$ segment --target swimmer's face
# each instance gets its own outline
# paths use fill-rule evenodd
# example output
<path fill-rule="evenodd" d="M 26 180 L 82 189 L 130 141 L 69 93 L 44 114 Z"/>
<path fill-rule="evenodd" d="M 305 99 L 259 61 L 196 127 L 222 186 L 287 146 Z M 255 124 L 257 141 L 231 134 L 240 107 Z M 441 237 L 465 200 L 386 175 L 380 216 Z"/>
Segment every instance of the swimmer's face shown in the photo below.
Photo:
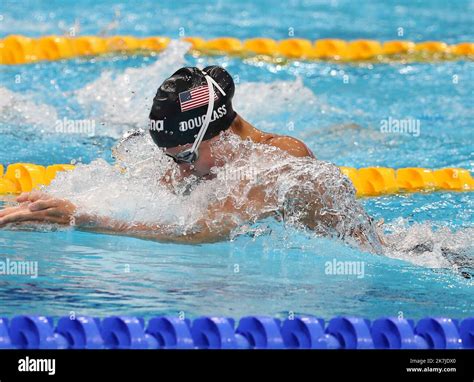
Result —
<path fill-rule="evenodd" d="M 197 160 L 193 164 L 182 163 L 178 164 L 183 175 L 188 175 L 192 174 L 201 177 L 210 174 L 210 169 L 216 165 L 215 160 L 212 155 L 211 150 L 211 140 L 203 141 L 200 145 L 198 151 L 199 155 Z M 176 155 L 181 152 L 192 147 L 192 144 L 187 144 L 165 149 L 165 152 L 172 155 Z"/>

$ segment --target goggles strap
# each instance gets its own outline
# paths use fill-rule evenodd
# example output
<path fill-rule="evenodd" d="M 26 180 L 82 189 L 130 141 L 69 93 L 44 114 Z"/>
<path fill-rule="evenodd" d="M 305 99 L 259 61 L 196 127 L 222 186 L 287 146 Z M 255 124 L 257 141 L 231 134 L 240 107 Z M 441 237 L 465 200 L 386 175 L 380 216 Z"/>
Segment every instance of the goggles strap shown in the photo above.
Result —
<path fill-rule="evenodd" d="M 212 117 L 212 113 L 214 108 L 214 97 L 215 95 L 214 86 L 220 91 L 223 96 L 227 95 L 223 90 L 211 76 L 207 72 L 202 71 L 206 79 L 209 91 L 209 101 L 207 111 L 203 125 L 200 130 L 193 145 L 190 150 L 191 152 L 195 152 L 198 148 L 202 141 L 206 133 Z"/>

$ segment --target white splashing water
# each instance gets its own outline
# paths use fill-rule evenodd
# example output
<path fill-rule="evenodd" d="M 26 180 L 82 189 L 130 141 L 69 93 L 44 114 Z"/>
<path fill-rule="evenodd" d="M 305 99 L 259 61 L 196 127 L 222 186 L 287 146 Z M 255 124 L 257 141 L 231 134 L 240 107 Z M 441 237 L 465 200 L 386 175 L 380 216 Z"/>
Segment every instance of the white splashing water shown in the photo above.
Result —
<path fill-rule="evenodd" d="M 46 129 L 47 132 L 54 132 L 54 123 L 50 122 L 58 119 L 56 109 L 49 105 L 41 103 L 35 102 L 34 97 L 29 95 L 14 92 L 4 87 L 0 87 L 0 123 L 20 125 L 25 126 Z"/>
<path fill-rule="evenodd" d="M 253 82 L 242 83 L 237 86 L 234 98 L 234 109 L 238 111 L 246 119 L 259 124 L 260 128 L 270 131 L 277 129 L 285 128 L 291 131 L 298 126 L 316 125 L 318 121 L 323 120 L 322 115 L 327 113 L 338 114 L 344 113 L 343 111 L 324 102 L 319 98 L 308 88 L 304 84 L 302 78 L 298 78 L 294 81 L 277 81 L 269 83 Z M 283 120 L 284 126 L 281 125 Z"/>
<path fill-rule="evenodd" d="M 96 160 L 89 164 L 79 164 L 73 172 L 59 174 L 52 184 L 45 190 L 53 195 L 70 200 L 79 207 L 79 211 L 95 215 L 108 217 L 127 222 L 134 222 L 172 224 L 178 221 L 187 221 L 190 225 L 203 213 L 198 206 L 203 205 L 202 196 L 195 194 L 189 198 L 183 198 L 171 192 L 169 188 L 160 184 L 160 180 L 171 167 L 168 159 L 156 146 L 149 136 L 141 136 L 129 140 L 114 151 L 118 159 L 116 165 L 112 165 L 101 159 Z M 182 200 L 188 200 L 189 205 L 184 208 L 182 204 Z"/>
<path fill-rule="evenodd" d="M 356 199 L 353 187 L 333 164 L 308 158 L 295 158 L 276 148 L 242 140 L 232 132 L 224 132 L 212 145 L 213 155 L 221 166 L 212 169 L 213 179 L 199 181 L 193 176 L 179 179 L 178 166 L 165 157 L 161 151 L 155 147 L 148 135 L 132 137 L 113 150 L 118 162 L 113 166 L 100 159 L 88 165 L 79 165 L 76 170 L 59 175 L 46 191 L 56 196 L 69 199 L 79 207 L 79 211 L 109 217 L 127 222 L 173 225 L 177 231 L 194 230 L 200 219 L 205 218 L 207 208 L 231 199 L 235 205 L 244 209 L 250 221 L 255 221 L 265 215 L 275 215 L 291 225 L 308 226 L 318 235 L 338 237 L 351 244 L 356 244 L 355 237 L 361 237 L 367 250 L 378 250 L 378 244 L 373 224 Z M 257 207 L 247 203 L 257 188 L 263 194 L 263 203 Z M 239 224 L 245 223 L 238 214 L 228 216 Z M 220 217 L 209 223 L 216 228 L 221 224 Z M 167 184 L 160 181 L 165 175 L 172 179 Z"/>
<path fill-rule="evenodd" d="M 79 102 L 90 116 L 96 119 L 103 126 L 98 134 L 118 137 L 127 129 L 147 126 L 149 112 L 156 90 L 163 81 L 179 68 L 185 65 L 185 55 L 189 48 L 189 43 L 178 41 L 172 41 L 164 52 L 160 55 L 158 60 L 153 64 L 144 68 L 128 68 L 118 74 L 111 71 L 105 71 L 95 80 L 76 92 L 76 96 Z"/>
<path fill-rule="evenodd" d="M 431 222 L 417 223 L 409 225 L 407 219 L 399 218 L 384 227 L 386 231 L 384 238 L 386 246 L 384 254 L 390 257 L 410 262 L 416 265 L 424 266 L 432 268 L 453 268 L 460 271 L 465 270 L 472 273 L 474 270 L 474 228 L 465 228 L 454 232 L 447 227 L 439 227 Z"/>

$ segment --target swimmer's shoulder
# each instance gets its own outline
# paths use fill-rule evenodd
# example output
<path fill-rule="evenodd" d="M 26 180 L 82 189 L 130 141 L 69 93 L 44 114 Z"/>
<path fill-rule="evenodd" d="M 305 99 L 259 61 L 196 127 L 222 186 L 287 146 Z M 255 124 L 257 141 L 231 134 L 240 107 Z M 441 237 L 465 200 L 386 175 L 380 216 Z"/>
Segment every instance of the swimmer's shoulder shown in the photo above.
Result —
<path fill-rule="evenodd" d="M 250 139 L 256 143 L 266 144 L 272 146 L 277 147 L 295 157 L 304 157 L 308 156 L 314 158 L 315 156 L 307 146 L 300 140 L 293 137 L 267 133 L 256 128 L 249 123 L 245 122 L 236 129 L 233 130 L 243 139 Z"/>
<path fill-rule="evenodd" d="M 269 135 L 262 143 L 277 147 L 293 156 L 298 157 L 309 157 L 314 158 L 315 156 L 307 146 L 302 141 L 290 136 L 286 136 L 269 134 Z"/>

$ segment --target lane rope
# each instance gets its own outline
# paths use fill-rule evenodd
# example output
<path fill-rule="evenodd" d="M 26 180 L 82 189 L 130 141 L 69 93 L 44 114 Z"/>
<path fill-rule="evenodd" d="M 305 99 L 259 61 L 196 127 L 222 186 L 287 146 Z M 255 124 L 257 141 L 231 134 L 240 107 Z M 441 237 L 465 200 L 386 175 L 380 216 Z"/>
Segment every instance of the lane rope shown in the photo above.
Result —
<path fill-rule="evenodd" d="M 297 316 L 283 320 L 267 316 L 247 316 L 237 320 L 233 318 L 216 316 L 203 316 L 192 320 L 171 316 L 155 316 L 146 321 L 143 317 L 127 316 L 110 316 L 102 319 L 88 316 L 60 317 L 55 324 L 54 318 L 37 315 L 18 315 L 9 319 L 0 317 L 0 348 L 7 349 L 474 349 L 474 317 L 469 317 L 459 320 L 446 317 L 427 317 L 416 321 L 403 318 L 385 317 L 372 320 L 350 316 L 341 316 L 332 318 L 326 323 L 323 319 L 312 316 Z"/>
<path fill-rule="evenodd" d="M 391 194 L 442 191 L 474 191 L 474 179 L 469 170 L 458 168 L 446 168 L 433 170 L 424 168 L 402 168 L 396 169 L 385 167 L 369 167 L 358 169 L 344 166 L 339 169 L 352 181 L 359 197 L 377 196 Z M 43 185 L 49 185 L 59 172 L 73 170 L 75 166 L 70 164 L 54 164 L 47 167 L 30 163 L 15 163 L 9 165 L 6 169 L 0 164 L 0 194 L 17 194 L 23 192 L 29 192 Z"/>
<path fill-rule="evenodd" d="M 337 39 L 321 39 L 313 41 L 299 38 L 290 38 L 282 40 L 275 40 L 268 38 L 254 38 L 243 40 L 231 37 L 222 37 L 208 40 L 198 37 L 186 37 L 181 39 L 191 44 L 190 52 L 195 54 L 239 56 L 243 58 L 254 57 L 258 59 L 279 61 L 291 59 L 314 60 L 334 60 L 340 62 L 390 62 L 437 61 L 467 59 L 474 60 L 474 42 L 462 42 L 452 45 L 439 41 L 414 42 L 405 40 L 381 41 L 363 39 L 348 41 Z M 32 38 L 20 35 L 10 35 L 0 40 L 0 64 L 10 65 L 34 63 L 40 61 L 50 61 L 105 54 L 127 54 L 143 52 L 159 52 L 166 48 L 171 41 L 169 37 L 153 36 L 149 37 L 117 36 L 106 37 L 92 36 L 69 37 L 65 36 L 45 36 Z"/>

